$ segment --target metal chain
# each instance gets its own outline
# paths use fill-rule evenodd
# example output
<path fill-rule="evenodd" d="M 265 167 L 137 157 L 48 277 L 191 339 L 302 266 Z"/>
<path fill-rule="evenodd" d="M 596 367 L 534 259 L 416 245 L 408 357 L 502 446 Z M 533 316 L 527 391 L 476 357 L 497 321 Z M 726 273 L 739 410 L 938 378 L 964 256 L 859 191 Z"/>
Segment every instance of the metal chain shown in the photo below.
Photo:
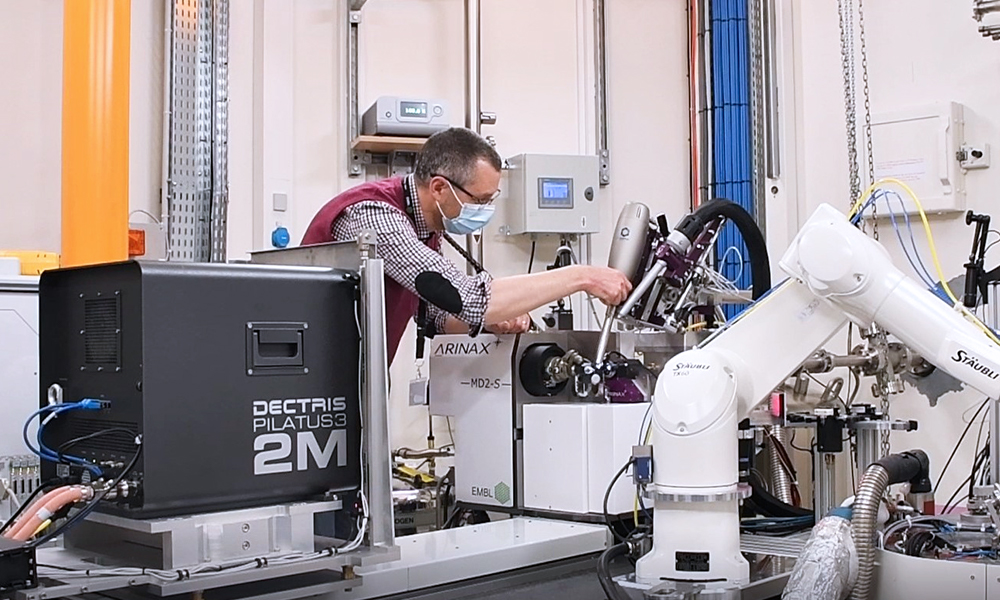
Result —
<path fill-rule="evenodd" d="M 841 38 L 842 69 L 844 84 L 845 119 L 849 169 L 850 193 L 850 202 L 852 207 L 862 192 L 861 178 L 861 169 L 857 145 L 858 130 L 855 54 L 855 31 L 854 0 L 838 0 L 838 9 Z M 865 158 L 867 165 L 867 186 L 875 181 L 875 168 L 873 154 L 871 107 L 863 0 L 857 0 L 857 16 L 858 40 L 860 47 L 864 105 L 864 128 L 863 132 L 866 154 Z M 885 418 L 889 420 L 889 391 L 884 377 L 878 376 L 877 382 L 880 407 Z M 883 430 L 881 434 L 881 449 L 882 456 L 888 455 L 890 448 L 889 431 Z M 875 239 L 879 239 L 876 210 L 873 204 L 871 211 L 872 234 Z M 868 219 L 862 219 L 862 227 L 866 229 Z"/>
<path fill-rule="evenodd" d="M 858 0 L 858 19 L 864 101 L 865 119 L 865 125 L 864 134 L 866 143 L 868 171 L 868 185 L 875 183 L 875 170 L 873 152 L 871 105 L 865 31 L 864 10 L 863 0 Z M 885 385 L 880 391 L 880 407 L 885 418 L 890 420 L 889 409 L 889 391 Z M 882 430 L 881 435 L 881 450 L 882 456 L 887 456 L 890 452 L 890 430 Z M 875 240 L 879 240 L 879 234 L 876 207 L 878 206 L 873 202 L 872 209 L 872 233 Z"/>
<path fill-rule="evenodd" d="M 858 11 L 859 37 L 862 66 L 863 87 L 865 114 L 865 129 L 864 134 L 866 139 L 868 172 L 868 185 L 875 183 L 875 166 L 873 154 L 873 146 L 871 104 L 869 85 L 868 62 L 866 48 L 866 37 L 865 30 L 863 0 L 858 0 Z M 873 236 L 875 240 L 879 240 L 879 233 L 877 217 L 877 204 L 872 204 L 872 218 Z"/>
<path fill-rule="evenodd" d="M 849 171 L 850 197 L 851 207 L 861 191 L 856 139 L 856 113 L 854 75 L 853 28 L 853 0 L 838 0 L 839 21 L 841 37 L 842 68 L 844 84 L 845 118 L 846 128 Z"/>

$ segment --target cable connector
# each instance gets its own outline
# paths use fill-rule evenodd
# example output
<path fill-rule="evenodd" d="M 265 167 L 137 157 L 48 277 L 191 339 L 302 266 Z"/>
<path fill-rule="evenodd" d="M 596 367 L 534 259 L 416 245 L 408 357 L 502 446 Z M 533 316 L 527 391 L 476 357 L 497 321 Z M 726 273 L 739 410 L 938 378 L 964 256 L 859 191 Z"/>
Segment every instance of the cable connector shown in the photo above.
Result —
<path fill-rule="evenodd" d="M 636 485 L 644 485 L 652 482 L 653 465 L 652 462 L 652 445 L 632 446 L 632 456 L 634 464 L 634 481 Z"/>
<path fill-rule="evenodd" d="M 105 400 L 87 398 L 78 402 L 79 408 L 86 410 L 101 410 L 110 408 L 112 402 Z"/>

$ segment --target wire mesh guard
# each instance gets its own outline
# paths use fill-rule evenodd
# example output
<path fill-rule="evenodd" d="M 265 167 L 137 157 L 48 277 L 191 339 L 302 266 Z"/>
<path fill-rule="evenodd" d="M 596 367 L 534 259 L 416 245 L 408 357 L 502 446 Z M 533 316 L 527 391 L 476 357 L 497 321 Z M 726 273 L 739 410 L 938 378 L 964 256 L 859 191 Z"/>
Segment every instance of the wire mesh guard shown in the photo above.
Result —
<path fill-rule="evenodd" d="M 228 195 L 227 173 L 228 109 L 228 0 L 177 0 L 169 3 L 171 22 L 170 32 L 169 157 L 166 186 L 170 259 L 186 261 L 225 261 L 225 237 Z"/>

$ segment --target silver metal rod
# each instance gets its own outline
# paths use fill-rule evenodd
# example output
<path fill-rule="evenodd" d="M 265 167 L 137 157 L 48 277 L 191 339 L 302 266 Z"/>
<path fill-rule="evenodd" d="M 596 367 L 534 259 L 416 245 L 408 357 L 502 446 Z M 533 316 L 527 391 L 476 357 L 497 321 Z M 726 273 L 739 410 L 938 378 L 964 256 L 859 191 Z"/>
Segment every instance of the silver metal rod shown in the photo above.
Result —
<path fill-rule="evenodd" d="M 618 317 L 622 318 L 626 316 L 648 290 L 667 267 L 666 263 L 662 260 L 657 260 L 651 269 L 646 274 L 627 299 L 621 306 L 618 312 Z"/>
<path fill-rule="evenodd" d="M 170 161 L 172 104 L 173 54 L 174 0 L 164 0 L 163 89 L 163 119 L 161 131 L 162 138 L 161 193 L 160 220 L 162 229 L 167 240 L 166 259 L 170 260 L 170 210 L 172 187 L 170 179 Z"/>
<path fill-rule="evenodd" d="M 812 357 L 803 362 L 801 369 L 806 372 L 814 373 L 819 372 L 828 372 L 833 368 L 851 367 L 850 368 L 866 366 L 873 361 L 871 357 L 852 355 L 839 356 L 823 354 L 825 355 Z"/>
<path fill-rule="evenodd" d="M 465 127 L 481 134 L 482 116 L 481 93 L 481 0 L 464 0 L 465 12 Z M 471 256 L 482 265 L 483 262 L 483 241 L 481 233 L 473 233 L 466 236 L 466 249 Z M 476 273 L 475 269 L 470 263 L 467 267 L 467 274 L 472 275 Z"/>
<path fill-rule="evenodd" d="M 714 197 L 714 155 L 712 144 L 714 127 L 712 111 L 713 95 L 711 82 L 712 78 L 712 32 L 710 18 L 712 0 L 704 0 L 700 6 L 701 17 L 700 21 L 701 43 L 699 50 L 699 56 L 701 60 L 700 68 L 702 76 L 702 86 L 700 91 L 702 95 L 702 132 L 700 142 L 701 156 L 699 161 L 703 164 L 702 189 L 701 201 L 706 201 Z"/>
<path fill-rule="evenodd" d="M 361 244 L 362 257 L 360 273 L 361 277 L 362 303 L 363 389 L 362 387 L 364 452 L 362 468 L 367 470 L 367 480 L 369 512 L 369 539 L 372 546 L 390 547 L 394 545 L 394 523 L 391 482 L 391 456 L 388 426 L 388 405 L 389 401 L 388 364 L 385 324 L 384 285 L 384 265 L 382 259 L 375 258 L 374 233 L 362 232 L 361 237 L 368 236 Z"/>
<path fill-rule="evenodd" d="M 775 445 L 780 445 L 783 450 L 785 447 L 785 431 L 784 427 L 775 425 L 771 428 L 770 451 L 770 461 L 773 495 L 786 504 L 792 504 L 793 500 L 791 489 L 791 479 L 781 460 L 780 451 L 775 449 Z"/>
<path fill-rule="evenodd" d="M 766 114 L 766 173 L 768 178 L 775 179 L 781 175 L 779 120 L 778 113 L 778 101 L 777 35 L 775 27 L 776 12 L 774 0 L 765 0 L 763 6 L 764 62 L 764 87 Z"/>
<path fill-rule="evenodd" d="M 991 399 L 990 409 L 990 482 L 994 484 L 1000 482 L 1000 399 Z M 987 287 L 986 325 L 995 331 L 1000 326 L 1000 284 L 992 281 Z"/>
<path fill-rule="evenodd" d="M 752 171 L 753 206 L 755 219 L 762 232 L 766 235 L 765 227 L 766 223 L 765 213 L 766 207 L 766 157 L 767 151 L 765 145 L 766 135 L 765 124 L 766 120 L 765 87 L 764 45 L 765 41 L 764 33 L 765 27 L 763 0 L 747 0 L 750 68 L 750 82 Z"/>
<path fill-rule="evenodd" d="M 1000 327 L 1000 282 L 991 282 L 987 288 L 987 321 L 986 325 L 995 330 Z"/>
<path fill-rule="evenodd" d="M 995 399 L 991 399 L 990 408 L 990 474 L 991 478 L 990 482 L 994 484 L 1000 483 L 1000 451 L 997 449 L 1000 448 L 1000 400 Z"/>
<path fill-rule="evenodd" d="M 607 8 L 605 0 L 594 0 L 594 16 L 595 86 L 595 113 L 597 130 L 596 141 L 596 147 L 599 159 L 600 186 L 607 186 L 610 182 L 609 136 L 608 117 L 606 40 Z"/>
<path fill-rule="evenodd" d="M 450 449 L 446 448 L 432 448 L 417 450 L 406 448 L 396 450 L 395 455 L 403 459 L 422 459 L 441 458 L 454 456 L 454 452 Z"/>
<path fill-rule="evenodd" d="M 814 512 L 818 519 L 824 516 L 836 505 L 835 494 L 835 482 L 836 454 L 816 451 L 814 455 L 814 469 L 813 502 Z"/>
<path fill-rule="evenodd" d="M 881 458 L 880 435 L 880 429 L 856 429 L 857 443 L 857 457 L 856 461 L 857 469 L 857 481 L 854 483 L 859 483 L 866 469 Z"/>
<path fill-rule="evenodd" d="M 615 307 L 608 307 L 605 317 L 602 329 L 594 359 L 595 364 L 599 365 L 603 363 L 604 358 L 610 337 L 610 334 L 615 321 Z"/>
<path fill-rule="evenodd" d="M 348 6 L 347 67 L 347 100 L 348 104 L 347 123 L 347 151 L 349 159 L 349 176 L 355 177 L 362 175 L 361 163 L 353 158 L 355 150 L 351 146 L 360 133 L 359 97 L 359 28 L 361 21 L 361 14 L 360 10 L 365 0 L 353 0 Z"/>

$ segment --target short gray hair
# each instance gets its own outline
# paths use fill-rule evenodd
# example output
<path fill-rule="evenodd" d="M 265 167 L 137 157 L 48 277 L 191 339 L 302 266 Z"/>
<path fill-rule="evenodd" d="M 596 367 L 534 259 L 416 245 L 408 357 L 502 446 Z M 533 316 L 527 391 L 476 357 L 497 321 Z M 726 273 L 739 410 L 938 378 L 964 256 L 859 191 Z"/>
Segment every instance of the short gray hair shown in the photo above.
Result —
<path fill-rule="evenodd" d="M 480 160 L 484 160 L 500 172 L 502 163 L 499 155 L 490 143 L 477 133 L 465 128 L 453 127 L 434 134 L 426 141 L 416 163 L 415 170 L 415 179 L 422 184 L 427 184 L 433 176 L 438 175 L 448 178 L 463 186 L 470 184 L 473 178 L 476 163 Z"/>

